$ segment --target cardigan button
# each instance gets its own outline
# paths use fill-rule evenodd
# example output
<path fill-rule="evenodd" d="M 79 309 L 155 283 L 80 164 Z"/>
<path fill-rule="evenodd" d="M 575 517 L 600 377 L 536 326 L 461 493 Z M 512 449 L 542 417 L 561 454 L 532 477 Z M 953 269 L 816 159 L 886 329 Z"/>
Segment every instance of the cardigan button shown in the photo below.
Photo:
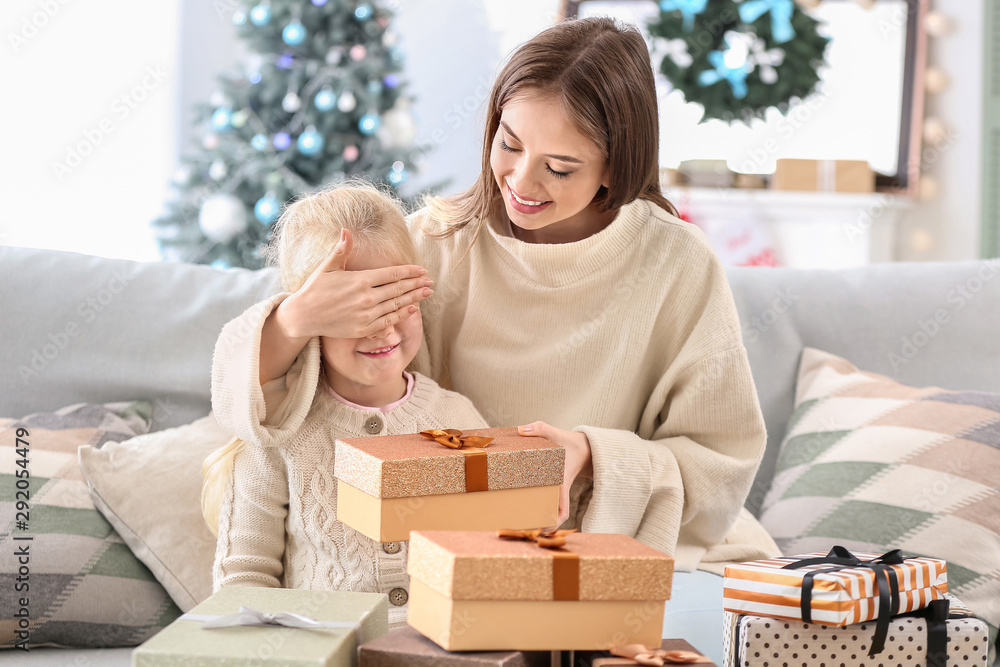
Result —
<path fill-rule="evenodd" d="M 401 606 L 407 603 L 408 598 L 408 594 L 406 590 L 402 588 L 394 588 L 388 595 L 391 603 L 396 606 Z"/>
<path fill-rule="evenodd" d="M 365 423 L 364 427 L 367 432 L 372 435 L 376 435 L 382 431 L 384 424 L 382 418 L 377 415 L 372 415 Z"/>
<path fill-rule="evenodd" d="M 388 554 L 395 554 L 399 552 L 401 548 L 399 542 L 387 542 L 382 545 L 383 551 Z"/>

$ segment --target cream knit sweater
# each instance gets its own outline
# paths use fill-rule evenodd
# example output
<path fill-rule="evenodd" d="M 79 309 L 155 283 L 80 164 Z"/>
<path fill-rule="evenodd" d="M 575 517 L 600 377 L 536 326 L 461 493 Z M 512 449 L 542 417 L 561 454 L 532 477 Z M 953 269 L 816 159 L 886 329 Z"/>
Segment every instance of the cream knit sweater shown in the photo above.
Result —
<path fill-rule="evenodd" d="M 779 555 L 775 542 L 743 506 L 766 445 L 766 431 L 740 329 L 739 318 L 723 266 L 700 229 L 641 199 L 623 207 L 609 227 L 581 241 L 561 244 L 528 244 L 511 236 L 509 224 L 486 225 L 463 261 L 459 262 L 473 238 L 473 224 L 444 240 L 431 239 L 419 229 L 441 230 L 424 209 L 408 219 L 421 263 L 436 282 L 435 293 L 422 306 L 426 342 L 411 368 L 470 398 L 492 426 L 525 424 L 537 420 L 586 433 L 592 449 L 594 480 L 578 477 L 571 489 L 571 515 L 565 526 L 588 532 L 624 533 L 675 557 L 677 570 L 706 569 L 720 574 L 726 562 Z"/>
<path fill-rule="evenodd" d="M 406 566 L 408 542 L 399 542 L 398 553 L 388 554 L 382 546 L 337 520 L 337 487 L 333 476 L 335 439 L 372 435 L 363 426 L 375 414 L 385 423 L 381 434 L 415 433 L 426 428 L 480 428 L 488 426 L 467 398 L 443 389 L 427 377 L 415 373 L 412 393 L 406 401 L 388 412 L 359 410 L 335 399 L 320 376 L 319 338 L 312 338 L 286 375 L 260 387 L 259 382 L 260 331 L 267 316 L 288 294 L 283 292 L 255 305 L 225 326 L 215 347 L 212 372 L 212 403 L 218 422 L 247 443 L 236 457 L 220 509 L 219 532 L 213 569 L 213 592 L 226 585 L 239 585 L 389 593 L 397 588 L 410 590 Z M 406 624 L 408 605 L 389 605 L 390 629 Z"/>

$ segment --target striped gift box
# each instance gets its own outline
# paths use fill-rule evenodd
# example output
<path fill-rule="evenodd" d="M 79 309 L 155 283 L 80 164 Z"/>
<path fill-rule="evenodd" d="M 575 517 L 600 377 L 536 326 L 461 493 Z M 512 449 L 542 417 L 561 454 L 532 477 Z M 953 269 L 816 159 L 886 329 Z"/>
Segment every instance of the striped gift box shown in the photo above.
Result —
<path fill-rule="evenodd" d="M 728 566 L 725 571 L 724 607 L 727 611 L 790 620 L 802 620 L 802 581 L 807 572 L 831 569 L 831 563 L 804 566 L 796 569 L 783 569 L 786 565 L 805 559 L 827 557 L 823 552 L 798 556 L 754 561 Z M 875 571 L 869 567 L 848 567 L 835 572 L 822 572 L 814 575 L 810 609 L 813 623 L 842 626 L 876 619 L 879 611 L 879 591 Z M 899 614 L 924 609 L 931 601 L 943 598 L 948 589 L 946 561 L 937 559 L 917 557 L 906 558 L 902 564 L 886 565 L 895 572 L 899 587 Z M 854 553 L 861 560 L 874 560 L 880 557 L 876 554 Z"/>

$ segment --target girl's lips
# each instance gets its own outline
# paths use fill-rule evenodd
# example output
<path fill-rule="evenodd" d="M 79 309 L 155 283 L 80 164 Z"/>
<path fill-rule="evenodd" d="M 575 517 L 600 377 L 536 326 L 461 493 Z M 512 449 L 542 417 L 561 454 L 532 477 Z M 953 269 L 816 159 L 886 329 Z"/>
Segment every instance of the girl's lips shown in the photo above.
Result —
<path fill-rule="evenodd" d="M 550 201 L 540 205 L 531 205 L 523 204 L 515 198 L 514 191 L 508 186 L 508 202 L 513 209 L 523 214 L 529 214 L 527 215 L 538 213 L 549 207 L 554 202 Z"/>
<path fill-rule="evenodd" d="M 398 343 L 390 347 L 377 348 L 378 351 L 359 351 L 360 354 L 370 358 L 380 358 L 389 356 L 398 348 L 399 344 Z"/>

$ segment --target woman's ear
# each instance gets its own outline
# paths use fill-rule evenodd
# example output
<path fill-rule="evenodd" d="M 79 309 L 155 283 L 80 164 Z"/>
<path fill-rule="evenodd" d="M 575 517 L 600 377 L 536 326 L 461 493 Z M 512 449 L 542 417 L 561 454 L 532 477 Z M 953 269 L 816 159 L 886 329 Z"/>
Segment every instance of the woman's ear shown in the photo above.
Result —
<path fill-rule="evenodd" d="M 610 165 L 606 163 L 602 178 L 601 184 L 604 188 L 609 189 L 610 187 Z"/>

